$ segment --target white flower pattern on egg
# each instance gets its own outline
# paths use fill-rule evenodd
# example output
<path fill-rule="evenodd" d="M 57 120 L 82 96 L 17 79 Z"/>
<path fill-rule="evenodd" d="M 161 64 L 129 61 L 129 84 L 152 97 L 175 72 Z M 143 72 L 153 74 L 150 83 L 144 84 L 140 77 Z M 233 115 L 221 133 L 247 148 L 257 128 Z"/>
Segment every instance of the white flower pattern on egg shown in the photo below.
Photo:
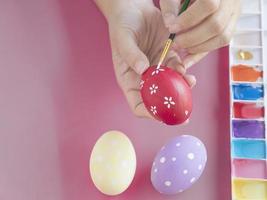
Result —
<path fill-rule="evenodd" d="M 157 110 L 156 106 L 151 106 L 150 112 L 151 111 L 155 116 L 157 114 Z"/>
<path fill-rule="evenodd" d="M 149 86 L 150 92 L 151 96 L 152 94 L 156 94 L 158 87 L 157 85 L 153 84 L 150 88 Z"/>
<path fill-rule="evenodd" d="M 175 102 L 174 102 L 172 97 L 164 97 L 164 101 L 165 99 L 164 104 L 167 105 L 167 108 L 170 109 L 171 105 L 175 105 Z"/>
<path fill-rule="evenodd" d="M 155 119 L 169 125 L 182 124 L 190 115 L 192 108 L 191 96 L 191 92 L 190 88 L 182 76 L 170 68 L 163 66 L 150 66 L 147 71 L 143 74 L 141 79 L 145 81 L 143 88 L 141 90 L 141 96 L 144 104 L 146 108 L 152 115 Z M 151 105 L 157 105 L 157 113 L 156 118 L 150 110 Z M 182 95 L 176 95 L 178 94 L 184 94 Z M 166 97 L 167 99 L 163 98 Z"/>
<path fill-rule="evenodd" d="M 144 85 L 144 81 L 142 80 L 141 79 L 140 85 L 140 89 L 142 89 Z"/>
<path fill-rule="evenodd" d="M 152 76 L 156 74 L 158 74 L 163 71 L 165 71 L 164 68 L 163 70 L 160 66 L 156 68 L 155 71 L 152 72 Z"/>

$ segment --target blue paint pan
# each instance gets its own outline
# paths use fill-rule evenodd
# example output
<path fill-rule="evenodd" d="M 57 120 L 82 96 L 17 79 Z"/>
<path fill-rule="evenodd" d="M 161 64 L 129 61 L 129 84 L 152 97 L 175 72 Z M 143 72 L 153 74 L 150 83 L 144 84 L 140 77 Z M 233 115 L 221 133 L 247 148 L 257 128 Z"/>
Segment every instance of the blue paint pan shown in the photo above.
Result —
<path fill-rule="evenodd" d="M 232 86 L 233 88 L 233 93 L 234 99 L 239 100 L 258 100 L 263 98 L 264 94 L 263 89 L 263 85 L 259 84 L 237 84 Z"/>

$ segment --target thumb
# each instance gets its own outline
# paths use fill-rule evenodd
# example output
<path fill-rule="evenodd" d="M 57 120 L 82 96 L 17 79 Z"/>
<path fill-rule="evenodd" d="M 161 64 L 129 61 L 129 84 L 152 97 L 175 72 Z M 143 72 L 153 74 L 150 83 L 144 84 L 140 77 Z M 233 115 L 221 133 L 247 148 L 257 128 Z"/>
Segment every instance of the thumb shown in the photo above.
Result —
<path fill-rule="evenodd" d="M 122 34 L 118 35 L 119 40 L 118 38 L 117 42 L 118 50 L 122 58 L 136 73 L 141 75 L 149 66 L 149 62 L 147 57 L 141 50 L 137 44 L 136 40 L 133 35 L 127 31 Z"/>
<path fill-rule="evenodd" d="M 164 22 L 165 26 L 168 28 L 169 25 L 172 24 L 178 14 L 181 0 L 160 0 L 160 6 Z"/>

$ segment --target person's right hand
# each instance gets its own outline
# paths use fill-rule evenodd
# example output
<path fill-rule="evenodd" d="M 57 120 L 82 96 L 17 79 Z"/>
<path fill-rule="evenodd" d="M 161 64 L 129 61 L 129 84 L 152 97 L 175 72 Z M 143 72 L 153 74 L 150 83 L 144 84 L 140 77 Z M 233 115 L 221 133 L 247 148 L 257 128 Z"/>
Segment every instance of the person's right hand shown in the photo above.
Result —
<path fill-rule="evenodd" d="M 229 43 L 235 28 L 236 23 L 240 13 L 240 0 L 192 0 L 190 6 L 181 15 L 177 16 L 181 5 L 182 0 L 161 0 L 160 5 L 165 25 L 171 33 L 176 33 L 176 37 L 174 41 L 173 48 L 177 52 L 182 49 L 186 49 L 189 54 L 183 61 L 186 68 L 197 62 L 209 52 L 213 50 L 229 44 Z"/>

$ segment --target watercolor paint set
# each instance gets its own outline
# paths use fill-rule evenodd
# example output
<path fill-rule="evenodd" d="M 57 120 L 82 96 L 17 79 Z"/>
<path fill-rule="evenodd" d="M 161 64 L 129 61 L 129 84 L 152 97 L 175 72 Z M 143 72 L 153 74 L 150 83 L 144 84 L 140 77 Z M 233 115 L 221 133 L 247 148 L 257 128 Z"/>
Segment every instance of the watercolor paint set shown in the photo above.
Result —
<path fill-rule="evenodd" d="M 267 104 L 267 72 L 267 10 L 267 0 L 242 0 L 242 10 L 241 15 L 238 21 L 235 33 L 229 47 L 229 60 L 230 88 L 230 123 L 231 145 L 231 165 L 232 187 L 232 200 L 267 200 L 267 157 L 266 153 L 267 143 L 266 125 L 267 119 L 265 116 Z"/>

